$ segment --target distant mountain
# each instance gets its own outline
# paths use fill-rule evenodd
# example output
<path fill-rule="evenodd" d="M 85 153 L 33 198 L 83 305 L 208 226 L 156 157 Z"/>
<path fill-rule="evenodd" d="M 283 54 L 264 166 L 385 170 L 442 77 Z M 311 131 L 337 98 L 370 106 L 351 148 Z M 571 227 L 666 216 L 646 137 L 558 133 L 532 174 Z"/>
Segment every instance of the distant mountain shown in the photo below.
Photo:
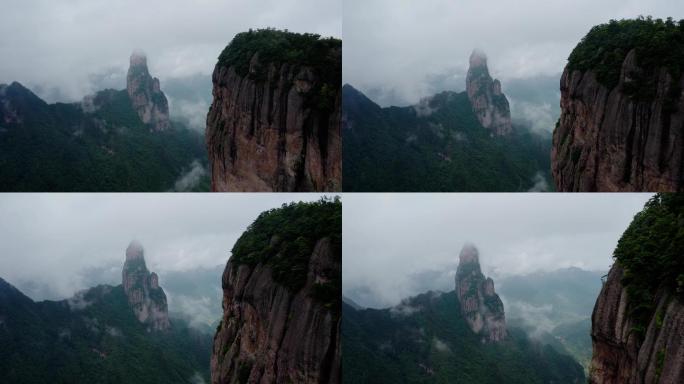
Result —
<path fill-rule="evenodd" d="M 207 157 L 202 135 L 169 120 L 168 102 L 160 87 L 159 80 L 149 75 L 145 57 L 135 53 L 131 58 L 126 90 L 104 90 L 85 97 L 81 103 L 65 103 L 48 104 L 17 82 L 7 85 L 0 85 L 0 190 L 7 191 L 164 191 L 188 188 L 208 188 L 208 175 L 203 186 L 199 183 L 206 172 Z M 186 177 L 195 178 L 191 184 Z"/>
<path fill-rule="evenodd" d="M 577 268 L 565 268 L 559 270 L 504 277 L 499 280 L 499 291 L 506 303 L 509 323 L 526 331 L 543 342 L 553 345 L 559 350 L 570 354 L 588 370 L 592 352 L 590 332 L 591 326 L 590 319 L 594 304 L 602 286 L 602 278 L 607 272 L 588 271 Z"/>
<path fill-rule="evenodd" d="M 584 383 L 584 370 L 573 358 L 551 346 L 533 340 L 522 330 L 506 326 L 503 304 L 494 290 L 494 281 L 481 274 L 477 250 L 467 245 L 461 252 L 458 271 L 455 280 L 456 290 L 446 293 L 429 292 L 404 300 L 397 306 L 386 309 L 358 309 L 343 301 L 342 331 L 344 383 L 455 383 Z"/>
<path fill-rule="evenodd" d="M 486 57 L 476 51 L 471 57 L 465 93 L 445 91 L 423 100 L 415 106 L 381 108 L 349 84 L 343 87 L 343 190 L 348 191 L 512 191 L 547 190 L 550 178 L 550 134 L 534 133 L 526 127 L 513 125 L 507 99 L 502 90 L 500 82 L 491 78 L 487 68 Z"/>
<path fill-rule="evenodd" d="M 147 272 L 141 252 L 132 264 L 127 259 L 122 286 L 102 285 L 80 292 L 68 300 L 34 302 L 4 280 L 0 279 L 0 368 L 3 383 L 72 383 L 77 382 L 100 383 L 183 383 L 208 381 L 211 336 L 191 329 L 185 322 L 168 318 L 164 293 L 155 274 Z"/>

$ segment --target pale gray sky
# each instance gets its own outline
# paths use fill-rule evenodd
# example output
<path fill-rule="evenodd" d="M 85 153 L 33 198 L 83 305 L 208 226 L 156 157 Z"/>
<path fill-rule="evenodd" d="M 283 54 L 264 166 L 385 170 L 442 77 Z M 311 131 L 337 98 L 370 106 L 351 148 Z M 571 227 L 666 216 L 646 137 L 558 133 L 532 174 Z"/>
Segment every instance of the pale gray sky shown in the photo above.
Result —
<path fill-rule="evenodd" d="M 161 79 L 162 90 L 167 79 L 200 74 L 211 75 L 219 54 L 236 33 L 253 28 L 274 27 L 299 32 L 310 32 L 328 36 L 340 37 L 342 25 L 342 5 L 340 0 L 141 0 L 0 0 L 0 83 L 18 81 L 32 88 L 40 86 L 49 99 L 59 98 L 76 99 L 97 90 L 100 83 L 110 84 L 108 77 L 121 89 L 125 88 L 125 78 L 120 78 L 121 70 L 127 68 L 129 56 L 134 49 L 141 49 L 147 53 L 151 74 Z"/>
<path fill-rule="evenodd" d="M 110 282 L 98 280 L 88 273 L 106 277 L 119 276 L 125 257 L 125 249 L 132 239 L 137 239 L 143 244 L 148 268 L 155 272 L 180 271 L 225 264 L 235 241 L 262 211 L 293 201 L 312 201 L 321 198 L 319 194 L 260 193 L 206 194 L 133 194 L 0 194 L 0 277 L 17 286 L 20 290 L 41 292 L 42 297 L 31 297 L 37 299 L 70 297 L 76 290 L 88 288 L 93 284 Z M 104 267 L 115 271 L 100 271 Z"/>
<path fill-rule="evenodd" d="M 343 208 L 343 292 L 365 306 L 375 302 L 385 306 L 394 305 L 402 299 L 422 292 L 427 289 L 453 289 L 453 276 L 458 260 L 458 255 L 464 243 L 471 242 L 479 248 L 481 265 L 485 274 L 493 277 L 517 274 L 526 274 L 541 270 L 554 270 L 573 266 L 589 270 L 607 270 L 612 263 L 612 253 L 619 238 L 637 212 L 641 210 L 652 194 L 572 194 L 556 193 L 550 194 L 518 193 L 502 194 L 488 193 L 404 194 L 345 194 Z"/>
<path fill-rule="evenodd" d="M 684 18 L 684 2 L 679 0 L 422 0 L 344 0 L 343 17 L 344 58 L 343 63 L 344 81 L 372 97 L 382 105 L 393 104 L 402 105 L 411 104 L 444 88 L 457 91 L 463 89 L 469 54 L 475 47 L 484 50 L 489 58 L 489 67 L 492 75 L 501 79 L 504 93 L 509 80 L 542 76 L 559 78 L 569 54 L 582 37 L 595 25 L 619 18 L 633 18 L 643 14 L 664 18 L 671 16 L 676 20 Z"/>

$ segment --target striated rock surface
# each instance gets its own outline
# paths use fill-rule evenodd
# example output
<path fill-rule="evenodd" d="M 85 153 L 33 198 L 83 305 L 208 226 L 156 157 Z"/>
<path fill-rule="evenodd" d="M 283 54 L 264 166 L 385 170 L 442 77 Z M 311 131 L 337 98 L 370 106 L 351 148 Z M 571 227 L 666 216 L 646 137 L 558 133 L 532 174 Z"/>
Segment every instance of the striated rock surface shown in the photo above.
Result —
<path fill-rule="evenodd" d="M 168 329 L 170 325 L 168 313 L 168 306 L 166 296 L 163 290 L 159 285 L 158 277 L 156 273 L 149 273 L 145 263 L 143 246 L 134 240 L 126 249 L 126 258 L 122 273 L 122 285 L 130 305 L 139 321 L 147 325 L 149 330 L 155 330 L 159 331 Z"/>
<path fill-rule="evenodd" d="M 624 269 L 615 263 L 609 274 L 596 303 L 592 318 L 593 355 L 590 371 L 590 382 L 596 384 L 679 383 L 684 382 L 684 305 L 670 294 L 662 291 L 656 298 L 656 309 L 649 322 L 643 337 L 634 331 L 635 324 L 630 316 L 629 301 L 626 288 L 621 283 L 624 273 Z"/>
<path fill-rule="evenodd" d="M 596 72 L 565 69 L 560 82 L 561 96 L 561 116 L 553 135 L 552 170 L 558 191 L 681 191 L 684 187 L 684 98 L 681 91 L 684 87 L 684 76 L 674 79 L 666 68 L 659 68 L 651 74 L 643 72 L 637 64 L 636 50 L 632 49 L 626 56 L 622 64 L 618 83 L 612 90 L 598 82 Z M 637 80 L 639 84 L 655 84 L 654 98 L 644 98 L 630 92 Z"/>
<path fill-rule="evenodd" d="M 169 117 L 168 102 L 160 87 L 159 79 L 151 76 L 148 70 L 146 57 L 143 53 L 134 52 L 130 58 L 130 64 L 127 75 L 127 91 L 132 104 L 142 121 L 149 126 L 152 131 L 162 131 L 168 129 L 170 125 Z M 92 99 L 86 97 L 82 103 L 84 111 L 89 112 L 93 110 Z"/>
<path fill-rule="evenodd" d="M 213 72 L 213 102 L 207 117 L 206 141 L 212 172 L 212 191 L 336 191 L 341 189 L 341 77 L 332 81 L 324 79 L 319 67 L 284 62 L 278 63 L 261 58 L 257 51 L 250 57 L 248 72 L 242 73 L 236 65 L 218 63 Z M 325 52 L 329 59 L 341 66 L 341 46 Z"/>
<path fill-rule="evenodd" d="M 341 269 L 340 261 L 336 258 L 329 237 L 318 240 L 308 262 L 308 270 L 305 285 L 296 292 L 274 281 L 271 267 L 262 263 L 253 266 L 229 262 L 223 276 L 223 301 L 224 315 L 215 336 L 211 363 L 212 383 L 340 383 L 340 309 L 322 303 L 315 299 L 316 289 L 330 280 L 331 276 L 339 276 Z M 278 239 L 275 235 L 271 240 L 272 244 L 278 244 Z"/>
<path fill-rule="evenodd" d="M 498 79 L 492 79 L 488 71 L 486 55 L 482 52 L 476 50 L 472 52 L 469 61 L 469 67 L 466 79 L 466 90 L 474 112 L 482 126 L 490 130 L 496 135 L 509 135 L 512 131 L 512 125 L 508 100 L 501 90 L 501 85 Z"/>
<path fill-rule="evenodd" d="M 456 285 L 456 292 L 459 299 L 462 314 L 474 333 L 481 335 L 484 341 L 497 342 L 504 340 L 507 335 L 503 303 L 495 291 L 493 279 L 484 277 L 481 271 L 478 251 L 473 245 L 467 244 L 462 249 L 459 256 L 459 263 L 455 279 Z"/>

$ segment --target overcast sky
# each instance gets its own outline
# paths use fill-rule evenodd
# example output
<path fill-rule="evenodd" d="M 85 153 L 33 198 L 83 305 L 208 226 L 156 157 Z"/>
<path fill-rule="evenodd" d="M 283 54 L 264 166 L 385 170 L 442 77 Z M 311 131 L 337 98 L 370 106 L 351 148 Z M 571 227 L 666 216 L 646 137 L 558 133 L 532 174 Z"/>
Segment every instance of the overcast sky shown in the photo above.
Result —
<path fill-rule="evenodd" d="M 591 27 L 611 19 L 632 18 L 643 15 L 665 18 L 671 16 L 676 20 L 684 18 L 684 3 L 680 0 L 427 0 L 418 1 L 398 0 L 344 0 L 343 13 L 344 58 L 343 62 L 344 80 L 369 95 L 381 104 L 410 104 L 443 89 L 462 90 L 469 56 L 474 47 L 484 50 L 489 58 L 489 67 L 492 75 L 501 79 L 504 93 L 507 79 L 541 76 L 560 76 L 570 52 Z"/>
<path fill-rule="evenodd" d="M 52 289 L 49 299 L 70 297 L 76 290 L 88 288 L 89 284 L 106 283 L 110 281 L 96 281 L 87 274 L 88 270 L 106 267 L 114 268 L 113 275 L 119 278 L 125 257 L 125 249 L 131 240 L 136 239 L 143 244 L 148 268 L 155 272 L 178 271 L 225 264 L 235 241 L 262 211 L 279 206 L 286 202 L 318 200 L 319 194 L 258 193 L 240 194 L 129 194 L 0 194 L 0 277 L 21 288 L 30 288 L 31 284 L 46 285 Z M 32 297 L 40 300 L 48 297 Z"/>
<path fill-rule="evenodd" d="M 642 209 L 651 194 L 539 194 L 529 193 L 507 194 L 345 194 L 343 208 L 343 293 L 364 306 L 388 306 L 396 304 L 402 299 L 432 289 L 453 290 L 453 278 L 460 250 L 466 242 L 473 242 L 480 251 L 480 262 L 484 273 L 495 278 L 515 274 L 525 274 L 542 270 L 554 270 L 573 266 L 585 269 L 606 271 L 612 263 L 612 253 L 618 240 L 636 213 Z"/>
<path fill-rule="evenodd" d="M 78 99 L 94 90 L 91 83 L 106 83 L 106 76 L 112 76 L 120 89 L 125 88 L 125 79 L 120 76 L 121 69 L 127 68 L 129 56 L 133 50 L 140 49 L 147 53 L 151 74 L 161 79 L 163 90 L 165 79 L 200 74 L 211 74 L 219 54 L 236 33 L 252 28 L 274 27 L 293 31 L 318 33 L 325 36 L 341 36 L 341 18 L 342 6 L 340 0 L 124 0 L 0 0 L 0 84 L 18 80 L 26 85 L 43 87 L 41 94 Z"/>

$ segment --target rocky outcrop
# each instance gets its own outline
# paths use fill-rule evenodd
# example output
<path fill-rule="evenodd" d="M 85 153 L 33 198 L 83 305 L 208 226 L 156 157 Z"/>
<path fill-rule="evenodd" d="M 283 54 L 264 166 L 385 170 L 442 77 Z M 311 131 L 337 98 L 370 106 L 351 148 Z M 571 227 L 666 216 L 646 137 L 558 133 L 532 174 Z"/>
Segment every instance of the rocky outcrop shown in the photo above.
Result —
<path fill-rule="evenodd" d="M 134 52 L 130 58 L 130 64 L 127 75 L 127 91 L 133 107 L 135 109 L 143 123 L 148 125 L 152 131 L 163 131 L 170 127 L 168 103 L 166 97 L 160 88 L 159 79 L 151 76 L 148 70 L 146 57 L 143 53 Z M 89 112 L 92 102 L 86 98 L 83 103 L 84 111 Z"/>
<path fill-rule="evenodd" d="M 340 308 L 324 304 L 315 299 L 317 288 L 329 281 L 330 276 L 339 276 L 341 269 L 339 259 L 335 257 L 331 242 L 328 238 L 318 239 L 308 264 L 308 273 L 305 285 L 295 292 L 273 280 L 271 267 L 261 263 L 254 265 L 228 263 L 222 279 L 224 295 L 223 300 L 224 315 L 215 335 L 211 363 L 212 383 L 340 383 Z M 278 238 L 271 238 L 271 244 L 277 244 Z"/>
<path fill-rule="evenodd" d="M 336 191 L 341 189 L 341 96 L 339 83 L 332 86 L 323 83 L 319 71 L 309 66 L 262 62 L 257 51 L 250 60 L 248 75 L 241 75 L 234 66 L 225 66 L 219 62 L 213 73 L 213 102 L 207 117 L 206 141 L 212 172 L 212 191 Z M 341 49 L 329 53 L 341 64 Z M 328 100 L 329 106 L 320 108 L 324 99 Z"/>
<path fill-rule="evenodd" d="M 461 312 L 474 333 L 481 335 L 483 341 L 496 342 L 504 340 L 507 335 L 503 303 L 495 291 L 493 279 L 484 277 L 481 271 L 478 251 L 473 245 L 467 244 L 462 249 L 459 256 L 459 263 L 455 279 L 456 285 L 456 292 L 459 299 Z"/>
<path fill-rule="evenodd" d="M 652 74 L 643 73 L 637 63 L 636 53 L 633 49 L 626 56 L 622 65 L 618 84 L 611 90 L 599 82 L 594 71 L 565 70 L 561 78 L 561 115 L 553 136 L 552 169 L 558 191 L 681 191 L 684 187 L 684 99 L 680 90 L 684 88 L 684 76 L 675 80 L 666 68 L 660 68 Z M 646 99 L 630 91 L 635 85 L 637 77 L 640 84 L 648 83 L 655 85 L 654 97 Z"/>
<path fill-rule="evenodd" d="M 469 67 L 466 79 L 466 90 L 474 112 L 482 126 L 490 130 L 496 135 L 509 135 L 512 131 L 512 125 L 508 100 L 501 90 L 501 85 L 498 79 L 492 79 L 488 71 L 486 55 L 482 52 L 476 50 L 472 52 L 469 61 Z"/>
<path fill-rule="evenodd" d="M 684 305 L 676 298 L 664 291 L 655 298 L 656 308 L 643 335 L 636 331 L 636 325 L 630 315 L 630 302 L 627 295 L 627 291 L 621 282 L 625 270 L 616 263 L 612 268 L 597 300 L 592 317 L 593 356 L 590 369 L 590 383 L 599 384 L 684 383 Z"/>
<path fill-rule="evenodd" d="M 155 330 L 160 331 L 168 329 L 170 325 L 168 313 L 168 306 L 166 296 L 163 290 L 159 285 L 157 273 L 149 273 L 145 263 L 143 246 L 134 240 L 126 249 L 126 258 L 122 273 L 122 285 L 130 305 L 139 321 L 147 326 L 149 330 Z"/>

